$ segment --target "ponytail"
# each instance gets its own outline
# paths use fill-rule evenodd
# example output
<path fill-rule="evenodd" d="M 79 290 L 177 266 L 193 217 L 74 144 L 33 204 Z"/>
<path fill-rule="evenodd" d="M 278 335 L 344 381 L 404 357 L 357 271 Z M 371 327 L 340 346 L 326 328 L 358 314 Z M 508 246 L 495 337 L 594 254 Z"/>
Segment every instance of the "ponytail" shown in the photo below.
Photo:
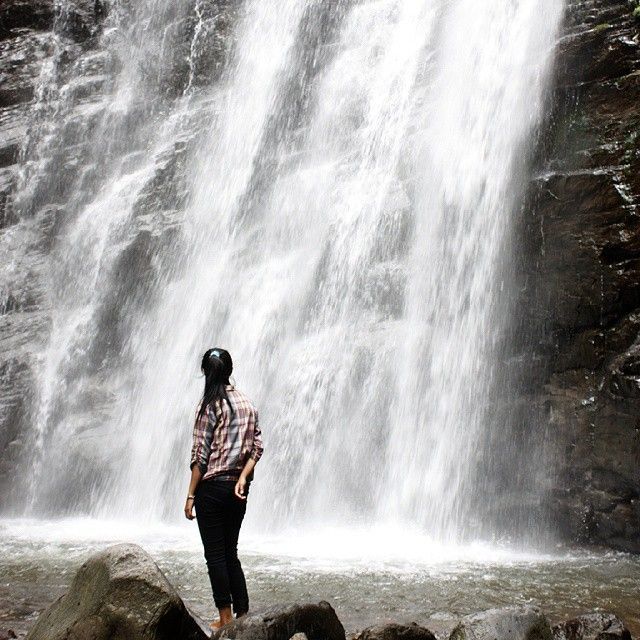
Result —
<path fill-rule="evenodd" d="M 206 351 L 202 359 L 201 368 L 205 376 L 205 385 L 203 395 L 198 414 L 198 418 L 203 417 L 209 405 L 219 402 L 221 406 L 224 399 L 227 403 L 233 415 L 233 408 L 228 398 L 227 391 L 225 386 L 229 383 L 229 378 L 232 372 L 233 366 L 230 354 L 226 350 L 215 348 Z"/>

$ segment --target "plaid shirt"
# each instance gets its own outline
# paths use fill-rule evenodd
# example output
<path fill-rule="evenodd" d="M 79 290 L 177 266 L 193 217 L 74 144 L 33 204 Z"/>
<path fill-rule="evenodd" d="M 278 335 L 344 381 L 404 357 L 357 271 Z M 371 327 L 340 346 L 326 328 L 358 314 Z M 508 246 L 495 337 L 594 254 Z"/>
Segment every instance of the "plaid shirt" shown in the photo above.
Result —
<path fill-rule="evenodd" d="M 262 438 L 258 420 L 258 411 L 249 398 L 230 384 L 225 386 L 228 398 L 233 408 L 233 416 L 226 402 L 217 402 L 209 405 L 201 417 L 198 417 L 202 400 L 198 406 L 193 432 L 193 442 L 191 453 L 190 469 L 197 463 L 202 473 L 202 480 L 212 477 L 235 479 L 239 477 L 247 460 L 252 457 L 257 463 L 263 452 Z"/>

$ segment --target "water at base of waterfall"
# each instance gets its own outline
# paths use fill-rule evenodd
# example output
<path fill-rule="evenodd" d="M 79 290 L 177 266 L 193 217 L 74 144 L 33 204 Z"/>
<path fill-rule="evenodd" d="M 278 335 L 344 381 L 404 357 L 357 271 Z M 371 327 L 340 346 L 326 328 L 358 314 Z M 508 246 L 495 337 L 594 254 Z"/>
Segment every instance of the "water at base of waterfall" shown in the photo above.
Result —
<path fill-rule="evenodd" d="M 334 606 L 348 633 L 384 621 L 427 623 L 428 618 L 446 613 L 458 616 L 492 607 L 513 604 L 539 605 L 553 623 L 596 608 L 614 612 L 624 619 L 634 635 L 640 634 L 640 613 L 637 608 L 637 585 L 640 580 L 640 557 L 622 553 L 568 550 L 560 547 L 546 553 L 518 552 L 506 544 L 489 546 L 481 544 L 459 546 L 437 543 L 418 533 L 398 529 L 344 527 L 266 538 L 243 530 L 240 541 L 240 554 L 246 572 L 253 611 L 280 602 L 328 600 Z M 24 630 L 33 624 L 38 613 L 66 589 L 78 567 L 93 552 L 118 541 L 137 542 L 152 555 L 186 602 L 205 618 L 213 615 L 213 604 L 196 524 L 140 526 L 123 521 L 72 518 L 57 520 L 4 519 L 0 523 L 0 626 Z"/>

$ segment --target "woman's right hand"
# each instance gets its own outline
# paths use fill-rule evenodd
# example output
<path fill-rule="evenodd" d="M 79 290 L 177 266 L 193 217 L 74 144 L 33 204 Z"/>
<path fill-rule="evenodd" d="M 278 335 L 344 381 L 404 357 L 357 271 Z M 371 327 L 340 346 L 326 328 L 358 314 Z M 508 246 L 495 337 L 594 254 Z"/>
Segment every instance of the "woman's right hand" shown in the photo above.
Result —
<path fill-rule="evenodd" d="M 192 520 L 196 517 L 193 513 L 193 499 L 187 499 L 185 505 L 184 510 L 185 516 L 188 520 Z"/>

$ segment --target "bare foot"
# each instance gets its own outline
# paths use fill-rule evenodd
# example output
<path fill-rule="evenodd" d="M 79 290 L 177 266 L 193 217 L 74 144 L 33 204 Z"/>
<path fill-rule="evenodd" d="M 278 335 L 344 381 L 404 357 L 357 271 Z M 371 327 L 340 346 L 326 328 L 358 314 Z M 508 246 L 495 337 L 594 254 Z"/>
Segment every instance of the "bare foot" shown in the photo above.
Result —
<path fill-rule="evenodd" d="M 220 609 L 219 608 L 220 618 L 211 622 L 210 625 L 211 629 L 215 631 L 219 629 L 223 626 L 230 623 L 233 619 L 231 607 L 224 607 Z"/>

